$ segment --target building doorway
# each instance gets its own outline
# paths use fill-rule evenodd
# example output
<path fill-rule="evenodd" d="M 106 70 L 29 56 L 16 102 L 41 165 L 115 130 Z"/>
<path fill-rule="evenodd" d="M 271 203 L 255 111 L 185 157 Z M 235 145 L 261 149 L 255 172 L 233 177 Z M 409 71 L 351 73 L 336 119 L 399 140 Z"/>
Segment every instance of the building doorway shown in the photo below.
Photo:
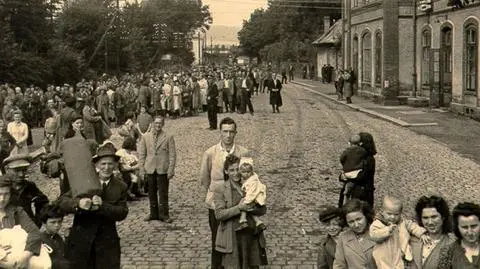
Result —
<path fill-rule="evenodd" d="M 439 84 L 438 105 L 441 107 L 448 107 L 452 99 L 452 70 L 453 72 L 452 45 L 453 41 L 452 36 L 452 28 L 449 24 L 441 28 L 441 32 L 439 66 Z"/>

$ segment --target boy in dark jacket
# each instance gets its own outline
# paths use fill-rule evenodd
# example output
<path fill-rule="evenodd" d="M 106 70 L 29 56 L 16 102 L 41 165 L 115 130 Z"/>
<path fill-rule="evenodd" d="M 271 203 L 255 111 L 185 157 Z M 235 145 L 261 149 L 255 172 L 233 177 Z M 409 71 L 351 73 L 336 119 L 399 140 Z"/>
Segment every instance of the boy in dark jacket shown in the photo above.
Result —
<path fill-rule="evenodd" d="M 60 230 L 62 225 L 63 219 L 65 215 L 58 206 L 52 205 L 45 206 L 40 214 L 40 218 L 46 230 L 42 232 L 42 238 L 44 246 L 46 247 L 49 253 L 52 263 L 52 269 L 67 269 L 71 268 L 71 264 L 65 257 L 65 243 L 62 237 L 58 234 Z"/>

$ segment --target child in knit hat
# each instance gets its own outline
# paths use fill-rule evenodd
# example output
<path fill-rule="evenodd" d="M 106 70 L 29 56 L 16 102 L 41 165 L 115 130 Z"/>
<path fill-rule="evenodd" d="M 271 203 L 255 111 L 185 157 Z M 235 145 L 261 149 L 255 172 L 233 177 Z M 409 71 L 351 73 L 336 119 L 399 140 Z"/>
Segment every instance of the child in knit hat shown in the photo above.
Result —
<path fill-rule="evenodd" d="M 240 160 L 239 168 L 242 180 L 242 189 L 244 193 L 244 200 L 243 198 L 245 204 L 257 204 L 261 206 L 264 206 L 266 202 L 266 187 L 259 179 L 257 174 L 253 170 L 253 159 L 249 157 L 242 157 Z M 241 224 L 237 230 L 241 230 L 248 227 L 247 220 L 247 212 L 243 211 L 242 210 L 239 222 Z M 266 228 L 262 220 L 258 216 L 250 215 L 255 222 L 256 227 L 256 231 L 259 232 Z"/>

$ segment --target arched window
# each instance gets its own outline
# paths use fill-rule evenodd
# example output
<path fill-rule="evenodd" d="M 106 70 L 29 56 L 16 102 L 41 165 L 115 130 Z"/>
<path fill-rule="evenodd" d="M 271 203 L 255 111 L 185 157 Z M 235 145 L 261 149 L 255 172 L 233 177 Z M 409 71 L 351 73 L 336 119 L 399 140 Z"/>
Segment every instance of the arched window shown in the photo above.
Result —
<path fill-rule="evenodd" d="M 352 66 L 355 73 L 358 77 L 359 71 L 359 63 L 358 65 L 359 59 L 359 51 L 358 53 L 359 47 L 359 41 L 358 36 L 355 36 L 353 39 L 353 57 Z"/>
<path fill-rule="evenodd" d="M 375 36 L 375 82 L 377 83 L 381 83 L 382 77 L 382 34 L 381 32 L 377 32 Z"/>
<path fill-rule="evenodd" d="M 477 82 L 478 50 L 478 25 L 475 23 L 468 23 L 464 29 L 464 45 L 465 49 L 464 58 L 465 69 L 464 76 L 464 80 L 465 90 L 468 92 L 477 92 Z"/>
<path fill-rule="evenodd" d="M 421 61 L 421 79 L 422 85 L 430 85 L 430 61 L 431 39 L 431 33 L 430 29 L 427 29 L 422 32 L 422 37 L 421 41 L 422 47 L 421 54 L 422 52 Z"/>
<path fill-rule="evenodd" d="M 362 67 L 363 81 L 368 82 L 370 82 L 372 78 L 371 79 L 372 63 L 371 64 L 372 56 L 372 41 L 371 34 L 368 32 L 362 36 Z"/>

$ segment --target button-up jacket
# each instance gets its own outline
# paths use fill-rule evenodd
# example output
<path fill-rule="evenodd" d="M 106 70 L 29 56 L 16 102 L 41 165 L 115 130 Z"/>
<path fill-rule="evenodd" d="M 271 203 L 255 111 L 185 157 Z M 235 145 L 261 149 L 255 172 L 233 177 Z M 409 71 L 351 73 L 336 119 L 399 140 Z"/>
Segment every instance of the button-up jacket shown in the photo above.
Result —
<path fill-rule="evenodd" d="M 176 151 L 174 137 L 162 131 L 161 131 L 156 138 L 153 130 L 143 135 L 140 142 L 139 151 L 139 162 L 141 169 L 144 169 L 147 174 L 153 174 L 155 171 L 158 174 L 167 174 L 173 176 L 176 162 Z M 156 144 L 154 139 L 157 139 Z"/>
<path fill-rule="evenodd" d="M 335 260 L 333 264 L 333 269 L 375 269 L 376 267 L 372 254 L 375 243 L 367 236 L 361 241 L 358 240 L 355 234 L 352 230 L 348 229 L 340 234 L 338 239 L 337 244 L 335 255 Z"/>

